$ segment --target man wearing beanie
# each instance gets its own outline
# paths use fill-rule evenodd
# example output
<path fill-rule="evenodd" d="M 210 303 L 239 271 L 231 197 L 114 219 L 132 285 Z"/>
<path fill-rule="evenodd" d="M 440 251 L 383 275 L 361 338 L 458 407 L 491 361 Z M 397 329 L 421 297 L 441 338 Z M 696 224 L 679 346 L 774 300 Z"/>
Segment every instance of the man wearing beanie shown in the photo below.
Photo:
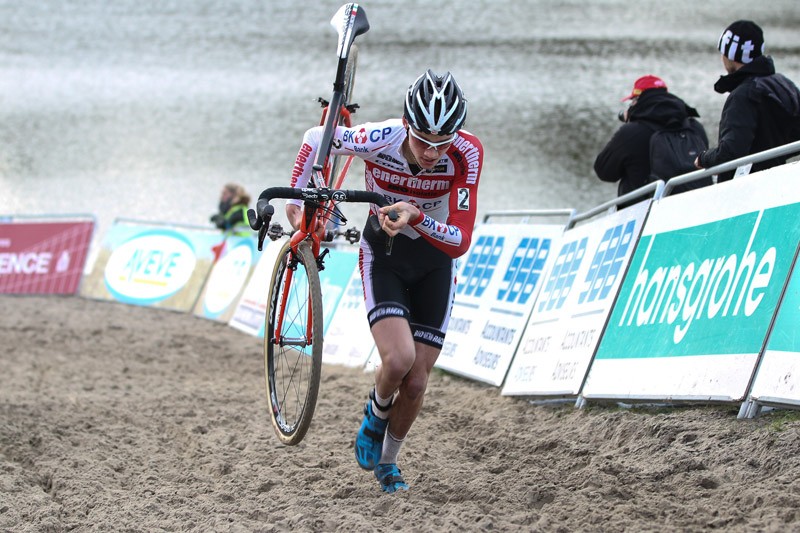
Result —
<path fill-rule="evenodd" d="M 764 41 L 762 29 L 751 20 L 739 20 L 727 27 L 719 39 L 718 46 L 727 75 L 721 76 L 714 86 L 715 91 L 721 94 L 730 93 L 724 105 L 719 125 L 718 146 L 699 155 L 694 165 L 698 168 L 707 168 L 748 155 L 786 144 L 800 139 L 800 92 L 795 84 L 783 75 L 776 73 L 772 57 L 764 55 Z M 783 164 L 790 155 L 752 164 L 752 172 Z M 733 178 L 734 171 L 719 174 L 719 182 Z"/>
<path fill-rule="evenodd" d="M 651 166 L 651 137 L 658 131 L 682 129 L 691 129 L 697 146 L 691 153 L 698 153 L 708 148 L 708 139 L 702 124 L 695 119 L 700 116 L 696 109 L 686 104 L 681 98 L 669 92 L 666 83 L 660 78 L 653 75 L 645 75 L 636 80 L 630 94 L 622 100 L 629 102 L 629 107 L 619 114 L 619 119 L 624 122 L 596 157 L 594 169 L 599 179 L 606 182 L 618 182 L 618 197 L 658 179 L 666 180 L 680 174 L 693 171 L 694 156 L 688 157 L 684 168 L 668 176 L 659 176 Z M 677 193 L 711 184 L 711 178 L 677 186 L 673 192 Z M 621 203 L 618 207 L 623 208 L 643 200 L 643 197 L 633 201 Z"/>

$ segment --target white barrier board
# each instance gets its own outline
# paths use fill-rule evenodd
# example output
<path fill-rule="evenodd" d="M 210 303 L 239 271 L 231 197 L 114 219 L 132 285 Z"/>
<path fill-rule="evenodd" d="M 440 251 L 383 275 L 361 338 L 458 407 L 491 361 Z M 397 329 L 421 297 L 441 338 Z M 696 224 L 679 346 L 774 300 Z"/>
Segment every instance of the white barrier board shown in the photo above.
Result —
<path fill-rule="evenodd" d="M 255 336 L 264 337 L 265 321 L 270 284 L 275 261 L 284 241 L 275 241 L 265 240 L 261 251 L 257 259 L 256 265 L 228 323 L 232 327 Z"/>
<path fill-rule="evenodd" d="M 440 368 L 497 386 L 502 384 L 544 277 L 555 257 L 551 252 L 557 248 L 564 230 L 564 225 L 484 224 L 476 228 L 470 250 L 462 261 L 457 278 L 457 290 L 444 346 L 436 365 Z"/>
<path fill-rule="evenodd" d="M 359 269 L 354 267 L 352 274 L 325 336 L 323 355 L 323 363 L 330 364 L 338 364 L 350 367 L 363 367 L 375 347 L 369 326 L 364 299 L 363 287 Z"/>
<path fill-rule="evenodd" d="M 757 401 L 764 401 L 772 403 L 784 403 L 788 405 L 800 405 L 800 324 L 800 263 L 796 263 L 793 273 L 778 312 L 777 318 L 770 335 L 766 351 L 762 357 L 755 380 L 751 389 L 750 398 Z"/>
<path fill-rule="evenodd" d="M 237 302 L 240 298 L 248 280 L 255 268 L 257 248 L 256 238 L 248 236 L 230 236 L 224 241 L 220 257 L 213 265 L 204 285 L 193 312 L 197 316 L 226 323 L 230 321 Z"/>
<path fill-rule="evenodd" d="M 726 401 L 743 400 L 791 266 L 800 233 L 800 165 L 785 165 L 727 182 L 660 199 L 652 207 L 581 394 L 586 398 L 680 399 Z"/>
<path fill-rule="evenodd" d="M 268 307 L 269 287 L 275 262 L 285 240 L 264 243 L 263 251 L 254 271 L 237 305 L 229 324 L 238 329 L 260 337 L 264 337 L 266 311 Z M 323 335 L 326 333 L 358 260 L 358 251 L 335 247 L 331 247 L 324 263 L 324 269 L 319 273 L 323 304 L 323 314 L 324 318 Z"/>
<path fill-rule="evenodd" d="M 561 248 L 538 296 L 503 387 L 502 395 L 559 396 L 577 395 L 584 379 L 640 233 L 651 201 L 645 201 L 566 231 L 561 241 Z"/>

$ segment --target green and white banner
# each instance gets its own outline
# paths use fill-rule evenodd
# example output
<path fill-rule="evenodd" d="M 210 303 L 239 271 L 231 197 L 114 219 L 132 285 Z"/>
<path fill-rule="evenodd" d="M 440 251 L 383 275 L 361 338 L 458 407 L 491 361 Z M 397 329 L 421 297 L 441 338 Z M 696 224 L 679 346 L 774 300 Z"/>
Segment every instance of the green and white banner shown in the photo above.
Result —
<path fill-rule="evenodd" d="M 777 404 L 783 403 L 800 406 L 800 327 L 800 266 L 796 263 L 788 286 L 779 309 L 777 317 L 769 338 L 767 348 L 762 358 L 750 395 L 752 400 Z"/>
<path fill-rule="evenodd" d="M 789 165 L 659 200 L 654 203 L 594 360 L 582 394 L 585 398 L 608 397 L 651 399 L 674 398 L 716 400 L 743 399 L 790 270 L 800 235 L 800 165 Z"/>

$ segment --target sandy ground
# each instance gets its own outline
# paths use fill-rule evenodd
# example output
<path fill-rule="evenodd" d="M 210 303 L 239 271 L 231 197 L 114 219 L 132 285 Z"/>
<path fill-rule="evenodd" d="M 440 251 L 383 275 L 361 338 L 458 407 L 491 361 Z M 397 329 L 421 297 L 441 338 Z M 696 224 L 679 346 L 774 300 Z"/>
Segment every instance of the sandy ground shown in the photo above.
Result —
<path fill-rule="evenodd" d="M 266 413 L 260 340 L 218 323 L 174 312 L 70 297 L 0 297 L 0 379 L 0 531 L 708 531 L 800 531 L 800 423 L 795 412 L 772 411 L 754 420 L 736 420 L 738 405 L 629 410 L 611 406 L 545 406 L 500 396 L 498 389 L 434 371 L 423 412 L 401 452 L 400 464 L 412 490 L 391 496 L 381 493 L 371 474 L 356 467 L 352 444 L 372 375 L 334 365 L 325 367 L 317 413 L 306 439 L 297 447 L 282 447 L 274 436 Z"/>

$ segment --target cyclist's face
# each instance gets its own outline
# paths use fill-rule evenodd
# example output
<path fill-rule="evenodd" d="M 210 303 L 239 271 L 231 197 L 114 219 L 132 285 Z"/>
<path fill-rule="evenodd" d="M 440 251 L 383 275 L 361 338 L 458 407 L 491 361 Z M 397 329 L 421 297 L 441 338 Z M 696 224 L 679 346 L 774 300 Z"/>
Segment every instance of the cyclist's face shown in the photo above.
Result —
<path fill-rule="evenodd" d="M 446 136 L 430 134 L 425 133 L 415 130 L 406 124 L 408 135 L 408 146 L 417 164 L 425 170 L 433 168 L 440 158 L 447 150 L 452 145 L 455 135 Z"/>

